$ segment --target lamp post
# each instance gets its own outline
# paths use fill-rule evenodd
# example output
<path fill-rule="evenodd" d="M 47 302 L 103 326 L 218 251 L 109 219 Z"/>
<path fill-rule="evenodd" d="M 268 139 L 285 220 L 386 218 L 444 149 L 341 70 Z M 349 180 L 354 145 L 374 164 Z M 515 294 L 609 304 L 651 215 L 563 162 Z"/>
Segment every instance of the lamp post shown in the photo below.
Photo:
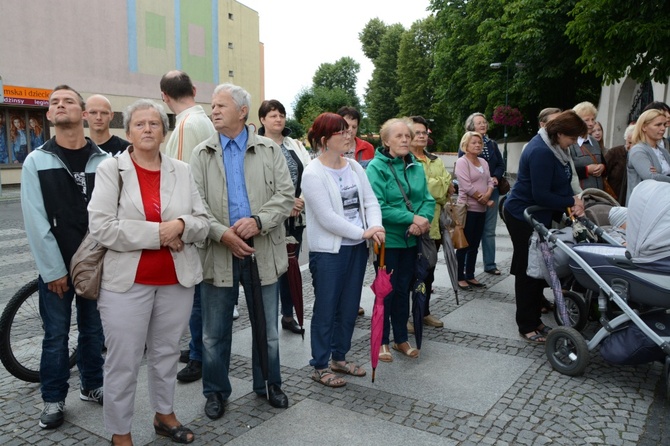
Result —
<path fill-rule="evenodd" d="M 507 159 L 508 155 L 507 146 L 507 140 L 508 136 L 507 129 L 507 125 L 505 122 L 504 127 L 504 142 L 503 159 L 504 163 L 505 175 L 507 171 Z M 508 105 L 508 91 L 509 69 L 509 64 L 505 64 L 506 69 L 505 90 L 505 107 L 509 106 Z M 497 70 L 501 68 L 503 64 L 500 62 L 490 63 L 490 68 Z"/>

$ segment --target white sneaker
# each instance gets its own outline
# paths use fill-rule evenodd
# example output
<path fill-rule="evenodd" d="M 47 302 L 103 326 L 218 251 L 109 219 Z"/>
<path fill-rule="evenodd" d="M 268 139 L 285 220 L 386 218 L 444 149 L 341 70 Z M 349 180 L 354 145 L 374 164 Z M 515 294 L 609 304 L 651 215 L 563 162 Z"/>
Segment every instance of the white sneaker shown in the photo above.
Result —
<path fill-rule="evenodd" d="M 233 320 L 237 320 L 239 318 L 239 314 L 237 305 L 234 306 L 233 315 Z"/>

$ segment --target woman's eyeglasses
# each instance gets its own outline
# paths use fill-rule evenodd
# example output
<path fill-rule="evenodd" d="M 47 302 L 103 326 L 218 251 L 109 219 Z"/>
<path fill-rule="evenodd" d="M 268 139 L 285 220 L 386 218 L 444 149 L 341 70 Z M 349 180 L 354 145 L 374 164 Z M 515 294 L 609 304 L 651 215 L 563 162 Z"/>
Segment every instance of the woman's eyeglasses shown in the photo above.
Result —
<path fill-rule="evenodd" d="M 339 135 L 345 136 L 349 136 L 351 135 L 351 131 L 348 129 L 344 130 L 343 130 L 336 132 L 333 133 L 332 136 Z"/>

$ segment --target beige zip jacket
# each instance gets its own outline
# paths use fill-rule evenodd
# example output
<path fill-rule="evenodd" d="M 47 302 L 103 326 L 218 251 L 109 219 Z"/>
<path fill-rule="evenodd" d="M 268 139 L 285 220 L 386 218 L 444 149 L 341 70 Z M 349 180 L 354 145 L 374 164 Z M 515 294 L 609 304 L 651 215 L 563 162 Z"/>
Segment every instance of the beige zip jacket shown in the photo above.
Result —
<path fill-rule="evenodd" d="M 270 139 L 248 132 L 248 140 L 244 163 L 245 182 L 252 215 L 258 215 L 262 224 L 262 231 L 253 240 L 262 286 L 274 283 L 288 269 L 288 260 L 286 251 L 284 222 L 289 216 L 294 203 L 294 189 L 284 157 L 280 148 Z M 193 175 L 211 222 L 208 239 L 199 250 L 203 266 L 204 281 L 220 287 L 229 287 L 233 285 L 233 254 L 220 240 L 230 225 L 227 184 L 219 135 L 218 132 L 194 149 L 190 161 Z"/>

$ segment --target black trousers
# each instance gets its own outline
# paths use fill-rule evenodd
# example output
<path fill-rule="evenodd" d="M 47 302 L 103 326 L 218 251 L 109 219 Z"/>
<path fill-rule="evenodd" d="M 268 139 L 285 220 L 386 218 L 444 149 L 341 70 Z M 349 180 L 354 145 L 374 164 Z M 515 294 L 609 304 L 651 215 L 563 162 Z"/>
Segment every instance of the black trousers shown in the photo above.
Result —
<path fill-rule="evenodd" d="M 526 222 L 515 218 L 505 208 L 505 222 L 513 244 L 513 252 L 512 263 L 510 271 L 515 277 L 516 321 L 519 332 L 523 334 L 532 332 L 542 324 L 541 317 L 541 309 L 544 303 L 543 289 L 547 285 L 545 279 L 536 279 L 529 277 L 526 273 L 528 262 L 528 244 L 533 231 L 532 227 Z"/>

